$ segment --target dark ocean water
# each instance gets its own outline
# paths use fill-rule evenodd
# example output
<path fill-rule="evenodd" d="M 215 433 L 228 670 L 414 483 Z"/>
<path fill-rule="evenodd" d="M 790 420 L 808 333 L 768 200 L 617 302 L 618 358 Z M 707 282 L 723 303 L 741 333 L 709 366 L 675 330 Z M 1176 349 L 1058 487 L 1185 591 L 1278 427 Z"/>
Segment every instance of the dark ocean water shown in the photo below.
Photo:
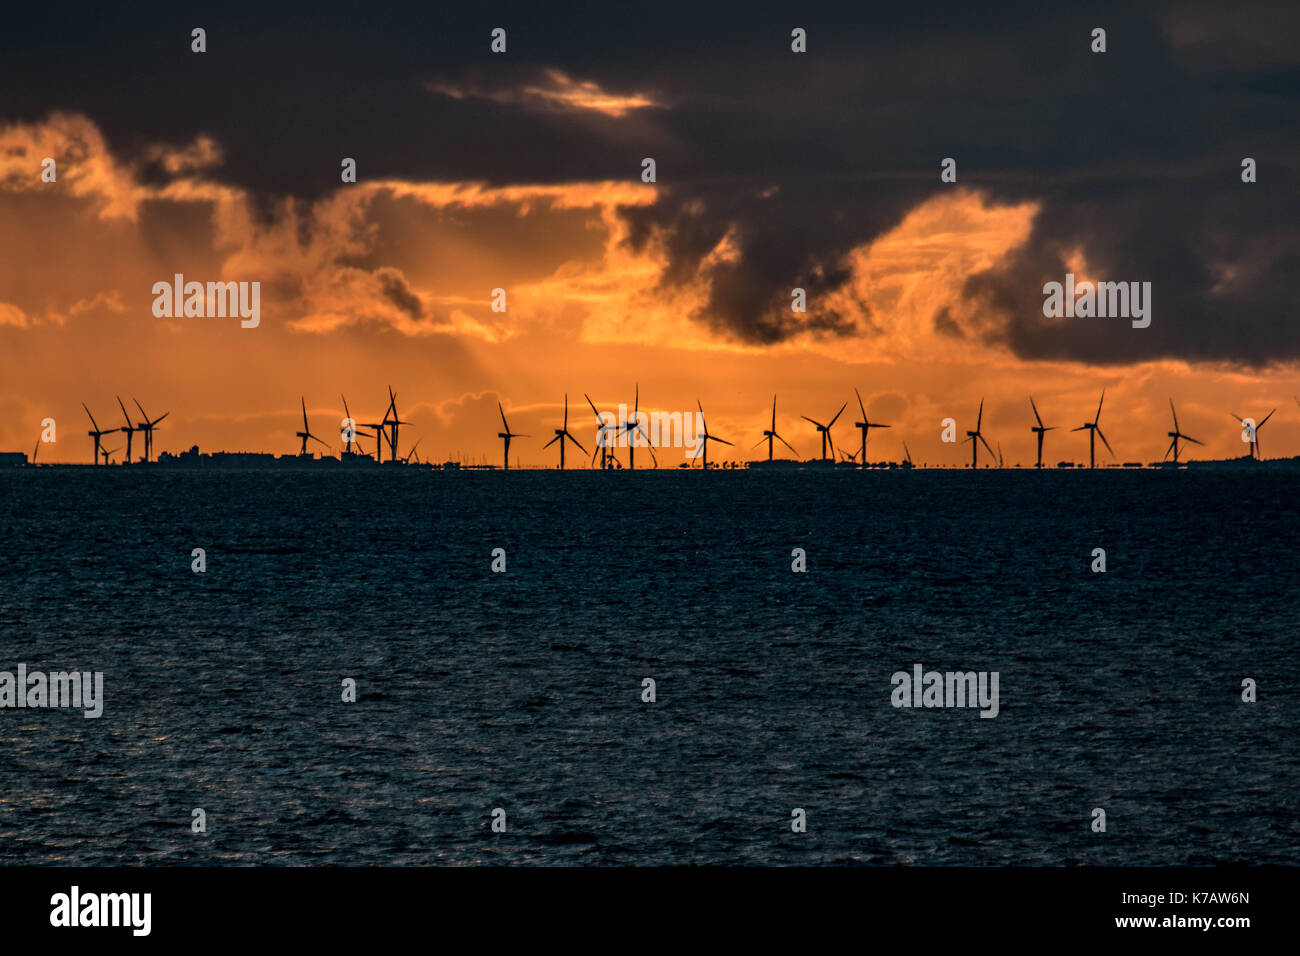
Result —
<path fill-rule="evenodd" d="M 1300 557 L 1300 492 L 1294 475 L 1190 472 L 647 473 L 236 473 L 53 469 L 0 474 L 0 670 L 103 670 L 106 704 L 98 721 L 69 710 L 0 710 L 0 862 L 42 864 L 728 863 L 1029 864 L 1300 863 Z M 890 675 L 918 663 L 941 670 L 999 671 L 1001 711 L 892 708 Z M 1241 678 L 1258 680 L 1258 703 L 1241 702 Z M 191 573 L 191 548 L 207 549 L 207 573 Z M 1092 548 L 1106 548 L 1108 573 L 1090 572 Z M 207 835 L 190 833 L 193 807 L 207 811 Z M 791 573 L 793 547 L 807 549 L 808 573 Z M 793 807 L 807 810 L 808 833 L 790 832 Z M 341 680 L 356 679 L 361 700 L 342 703 Z M 1107 810 L 1107 833 L 1090 832 L 1092 808 Z M 494 547 L 507 549 L 507 573 L 489 571 Z M 506 809 L 508 832 L 490 832 L 492 808 Z M 658 702 L 641 702 L 642 678 L 656 679 Z"/>

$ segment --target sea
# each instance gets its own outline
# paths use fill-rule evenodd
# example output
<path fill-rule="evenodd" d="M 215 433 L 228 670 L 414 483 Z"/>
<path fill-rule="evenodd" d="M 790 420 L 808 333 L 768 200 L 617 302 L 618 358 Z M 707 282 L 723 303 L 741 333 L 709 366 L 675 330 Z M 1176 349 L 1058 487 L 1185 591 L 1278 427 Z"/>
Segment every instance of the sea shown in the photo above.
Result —
<path fill-rule="evenodd" d="M 294 472 L 85 468 L 22 468 L 0 473 L 0 670 L 103 672 L 103 715 L 95 720 L 72 708 L 0 708 L 0 863 L 50 865 L 1187 865 L 1300 863 L 1300 494 L 1294 473 L 1261 471 L 828 471 L 447 472 L 410 468 Z M 924 670 L 998 673 L 999 711 L 992 719 L 969 707 L 895 707 L 892 674 Z"/>

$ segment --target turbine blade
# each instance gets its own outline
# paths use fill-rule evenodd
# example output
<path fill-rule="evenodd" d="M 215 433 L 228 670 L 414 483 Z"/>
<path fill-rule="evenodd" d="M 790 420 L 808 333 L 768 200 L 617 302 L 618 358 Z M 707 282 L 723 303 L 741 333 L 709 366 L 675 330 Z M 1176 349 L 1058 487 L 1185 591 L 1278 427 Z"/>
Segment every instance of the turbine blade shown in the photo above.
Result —
<path fill-rule="evenodd" d="M 1109 445 L 1104 435 L 1099 428 L 1096 428 L 1096 432 L 1103 442 L 1109 452 L 1114 456 L 1114 452 Z"/>
<path fill-rule="evenodd" d="M 835 422 L 842 413 L 847 406 L 847 401 L 841 407 L 841 408 L 826 426 L 828 430 Z"/>
<path fill-rule="evenodd" d="M 1037 423 L 1039 427 L 1043 427 L 1043 423 L 1035 405 L 1034 401 L 1030 395 L 1031 408 L 1032 407 Z"/>
<path fill-rule="evenodd" d="M 1203 445 L 1203 442 L 1200 441 L 1185 435 L 1181 436 L 1184 441 L 1194 443 L 1199 445 Z"/>
<path fill-rule="evenodd" d="M 571 442 L 572 440 L 585 454 L 586 450 L 585 447 L 581 445 L 581 444 L 575 437 L 568 433 L 566 428 L 566 430 L 564 433 L 568 438 Z"/>
<path fill-rule="evenodd" d="M 543 449 L 545 449 L 559 440 L 560 436 L 561 435 L 557 435 L 543 445 Z"/>
<path fill-rule="evenodd" d="M 734 447 L 733 443 L 723 439 L 717 438 L 713 436 L 708 436 L 709 439 L 722 444 Z"/>
<path fill-rule="evenodd" d="M 1179 427 L 1176 415 L 1176 410 L 1173 403 L 1172 404 L 1172 399 L 1169 399 L 1169 403 L 1171 408 L 1171 411 L 1176 432 L 1179 431 Z"/>
<path fill-rule="evenodd" d="M 983 435 L 980 435 L 979 438 L 981 442 L 992 457 L 996 457 L 996 455 L 985 439 Z"/>
<path fill-rule="evenodd" d="M 498 403 L 499 413 L 504 427 L 506 432 L 509 432 L 509 427 L 505 417 L 502 405 L 500 401 Z"/>
<path fill-rule="evenodd" d="M 787 442 L 780 436 L 774 434 L 774 436 L 786 446 L 793 453 L 794 453 L 797 457 L 799 453 Z"/>
<path fill-rule="evenodd" d="M 855 386 L 855 394 L 857 397 L 864 422 L 867 422 L 867 417 L 863 403 L 861 398 L 860 393 Z"/>
<path fill-rule="evenodd" d="M 985 400 L 981 398 L 977 420 L 977 425 L 976 432 L 978 433 L 982 426 L 982 408 Z"/>
<path fill-rule="evenodd" d="M 1268 420 L 1276 410 L 1275 408 L 1269 412 L 1262 421 L 1260 421 L 1256 427 L 1256 432 L 1265 423 L 1268 421 Z"/>

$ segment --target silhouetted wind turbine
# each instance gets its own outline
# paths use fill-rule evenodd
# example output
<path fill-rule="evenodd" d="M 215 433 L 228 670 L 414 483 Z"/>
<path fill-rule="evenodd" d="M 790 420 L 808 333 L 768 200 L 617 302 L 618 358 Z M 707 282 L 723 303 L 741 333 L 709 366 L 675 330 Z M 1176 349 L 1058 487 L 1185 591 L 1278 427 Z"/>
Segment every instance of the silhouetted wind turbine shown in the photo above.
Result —
<path fill-rule="evenodd" d="M 1099 428 L 1099 419 L 1104 399 L 1104 390 L 1103 388 L 1097 412 L 1092 422 L 1085 423 L 1072 431 L 1088 430 L 1090 439 L 1090 468 L 1095 468 L 1095 437 L 1101 437 L 1104 445 L 1113 457 L 1114 453 Z"/>
<path fill-rule="evenodd" d="M 591 414 L 595 415 L 595 450 L 591 455 L 591 464 L 595 464 L 595 455 L 601 454 L 601 472 L 607 467 L 608 459 L 615 457 L 610 448 L 609 432 L 617 432 L 617 428 L 612 425 L 607 425 L 599 412 L 595 408 L 595 402 L 591 401 L 590 395 L 583 392 L 582 396 L 591 408 Z M 606 413 L 612 415 L 614 411 Z"/>
<path fill-rule="evenodd" d="M 1251 456 L 1262 461 L 1262 453 L 1259 448 L 1258 432 L 1277 409 L 1275 408 L 1266 415 L 1264 419 L 1251 428 Z M 1245 427 L 1245 420 L 1234 414 L 1233 417 L 1237 419 Z"/>
<path fill-rule="evenodd" d="M 889 425 L 869 422 L 867 415 L 857 388 L 855 386 L 855 394 L 859 402 L 861 412 L 862 412 L 863 421 L 854 423 L 861 432 L 861 444 L 860 449 L 861 463 L 865 468 L 866 462 L 866 446 L 868 438 L 869 429 L 873 427 L 882 428 L 887 428 L 892 427 Z"/>
<path fill-rule="evenodd" d="M 1042 455 L 1045 432 L 1049 430 L 1053 430 L 1058 426 L 1044 426 L 1031 395 L 1030 402 L 1037 422 L 1037 426 L 1031 426 L 1031 431 L 1035 432 L 1037 436 L 1037 457 L 1036 468 L 1043 468 Z"/>
<path fill-rule="evenodd" d="M 697 406 L 700 412 L 700 425 L 703 431 L 702 454 L 702 469 L 707 471 L 708 465 L 708 442 L 713 441 L 727 446 L 734 447 L 732 443 L 712 435 L 708 431 L 701 404 L 697 398 Z"/>
<path fill-rule="evenodd" d="M 304 456 L 308 455 L 307 444 L 308 439 L 314 440 L 323 445 L 328 449 L 328 445 L 316 436 L 310 432 L 305 407 L 305 397 L 301 397 L 304 427 L 303 431 L 295 433 L 301 440 L 301 447 L 299 455 Z"/>
<path fill-rule="evenodd" d="M 102 436 L 115 430 L 116 429 L 102 430 L 98 429 L 98 425 L 89 411 L 87 406 L 83 403 L 83 407 L 91 421 L 93 429 L 87 433 L 93 440 L 92 464 L 97 465 L 99 464 L 101 441 Z"/>
<path fill-rule="evenodd" d="M 103 458 L 103 464 L 106 466 L 111 464 L 110 456 L 118 451 L 118 449 L 110 449 L 112 450 L 105 449 L 100 452 Z"/>
<path fill-rule="evenodd" d="M 386 412 L 383 424 L 391 427 L 390 450 L 390 461 L 398 461 L 399 426 L 408 425 L 413 423 L 400 420 L 395 407 L 395 396 L 390 385 L 389 389 L 390 397 L 390 409 Z M 389 413 L 393 416 L 390 420 Z"/>
<path fill-rule="evenodd" d="M 990 457 L 994 456 L 993 450 L 988 444 L 981 431 L 982 425 L 982 410 L 984 399 L 982 398 L 980 404 L 977 419 L 977 426 L 974 431 L 966 430 L 967 440 L 972 442 L 972 469 L 977 469 L 977 458 L 978 446 L 976 439 L 988 450 Z"/>
<path fill-rule="evenodd" d="M 639 382 L 636 387 L 634 406 L 634 413 L 630 421 L 622 425 L 623 432 L 629 434 L 628 440 L 629 458 L 629 470 L 635 470 L 634 452 L 635 448 L 634 439 L 638 434 L 644 437 L 647 443 L 647 448 L 650 452 L 656 468 L 657 466 L 657 456 L 655 456 L 649 435 L 639 421 Z"/>
<path fill-rule="evenodd" d="M 520 434 L 511 432 L 505 417 L 503 408 L 499 400 L 498 404 L 500 416 L 505 430 L 497 436 L 503 439 L 504 447 L 504 469 L 508 471 L 509 465 L 508 461 L 510 444 L 512 438 L 521 437 L 529 437 L 528 435 Z"/>
<path fill-rule="evenodd" d="M 356 422 L 352 419 L 345 396 L 340 395 L 345 409 L 345 417 L 352 425 L 350 431 L 344 432 L 343 435 L 345 442 L 344 454 L 350 455 L 358 453 L 353 451 L 354 445 L 358 452 L 362 450 L 360 444 L 355 440 L 358 435 L 366 437 L 375 437 L 374 435 L 360 431 Z"/>
<path fill-rule="evenodd" d="M 132 443 L 132 439 L 135 428 L 130 421 L 125 409 L 124 405 L 121 401 L 120 396 L 115 396 L 123 413 L 126 425 L 118 430 L 126 433 L 127 439 L 125 464 L 130 464 L 132 461 L 131 453 Z"/>
<path fill-rule="evenodd" d="M 565 464 L 565 440 L 571 440 L 585 453 L 585 449 L 576 438 L 567 431 L 567 393 L 564 395 L 564 416 L 562 429 L 554 430 L 555 437 L 544 445 L 543 449 L 558 441 L 560 445 L 560 470 L 564 470 Z"/>
<path fill-rule="evenodd" d="M 145 441 L 145 456 L 144 460 L 147 462 L 151 460 L 152 438 L 153 430 L 159 423 L 169 415 L 169 411 L 155 420 L 150 420 L 148 415 L 138 401 L 133 399 L 145 420 L 137 425 L 137 429 L 144 431 Z"/>
<path fill-rule="evenodd" d="M 913 464 L 908 447 L 905 441 L 904 442 L 905 459 L 909 465 Z"/>
<path fill-rule="evenodd" d="M 1174 425 L 1174 430 L 1166 434 L 1172 439 L 1170 447 L 1166 451 L 1164 458 L 1167 459 L 1172 450 L 1174 458 L 1174 463 L 1177 464 L 1179 451 L 1178 445 L 1179 439 L 1197 444 L 1204 444 L 1197 440 L 1180 432 L 1177 420 L 1176 412 L 1171 398 L 1169 401 Z"/>
<path fill-rule="evenodd" d="M 402 457 L 402 462 L 405 464 L 410 462 L 413 456 L 416 463 L 420 461 L 416 452 L 422 439 L 418 439 L 414 444 L 406 456 Z"/>
<path fill-rule="evenodd" d="M 829 441 L 829 444 L 833 456 L 834 452 L 834 446 L 830 434 L 830 429 L 843 411 L 848 406 L 846 401 L 829 423 L 824 425 L 806 416 L 800 416 L 815 425 L 822 438 L 822 451 L 821 460 L 827 460 L 827 445 Z"/>
<path fill-rule="evenodd" d="M 612 453 L 608 451 L 608 432 L 617 431 L 616 427 L 608 425 L 588 395 L 583 394 L 596 417 L 598 426 L 597 443 L 597 450 L 593 451 L 591 460 L 593 464 L 598 451 L 601 457 L 601 469 L 606 470 L 608 458 L 613 457 Z"/>
<path fill-rule="evenodd" d="M 384 442 L 388 440 L 387 429 L 388 422 L 386 412 L 384 421 L 377 423 L 359 423 L 364 427 L 372 429 L 374 433 L 367 436 L 375 438 L 376 442 L 376 449 L 375 456 L 377 464 L 382 462 L 382 450 Z"/>
<path fill-rule="evenodd" d="M 758 448 L 765 440 L 768 445 L 768 460 L 773 461 L 773 440 L 779 440 L 798 457 L 798 452 L 776 432 L 776 395 L 774 394 L 771 425 L 770 429 L 763 431 L 764 438 L 753 447 Z"/>

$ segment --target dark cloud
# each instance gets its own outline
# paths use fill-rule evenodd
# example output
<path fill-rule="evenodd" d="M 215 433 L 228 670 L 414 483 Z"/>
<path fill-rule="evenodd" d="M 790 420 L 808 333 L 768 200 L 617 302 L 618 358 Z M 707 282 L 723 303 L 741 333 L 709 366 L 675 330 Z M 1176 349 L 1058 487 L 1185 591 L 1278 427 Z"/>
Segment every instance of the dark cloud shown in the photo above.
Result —
<path fill-rule="evenodd" d="M 401 272 L 392 268 L 384 267 L 376 270 L 374 274 L 379 282 L 381 294 L 391 303 L 411 318 L 417 320 L 424 317 L 424 304 L 418 295 L 414 292 Z"/>

